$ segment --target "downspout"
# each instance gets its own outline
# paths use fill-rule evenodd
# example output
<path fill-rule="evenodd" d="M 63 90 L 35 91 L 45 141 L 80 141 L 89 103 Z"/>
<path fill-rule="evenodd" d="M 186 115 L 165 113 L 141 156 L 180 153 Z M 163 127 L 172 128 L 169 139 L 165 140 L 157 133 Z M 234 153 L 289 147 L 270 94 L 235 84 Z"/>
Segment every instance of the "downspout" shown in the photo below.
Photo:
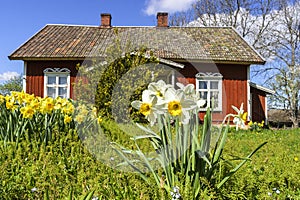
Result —
<path fill-rule="evenodd" d="M 27 80 L 26 82 L 27 68 L 27 61 L 24 61 L 23 72 L 22 82 L 23 90 L 26 94 L 27 91 L 26 90 L 26 84 Z"/>
<path fill-rule="evenodd" d="M 266 94 L 265 101 L 265 125 L 268 125 L 268 104 L 267 101 L 268 103 L 267 98 L 268 98 Z"/>
<path fill-rule="evenodd" d="M 249 122 L 252 118 L 252 112 L 251 107 L 252 103 L 251 100 L 250 85 L 250 66 L 247 66 L 247 111 L 248 115 L 247 119 Z"/>

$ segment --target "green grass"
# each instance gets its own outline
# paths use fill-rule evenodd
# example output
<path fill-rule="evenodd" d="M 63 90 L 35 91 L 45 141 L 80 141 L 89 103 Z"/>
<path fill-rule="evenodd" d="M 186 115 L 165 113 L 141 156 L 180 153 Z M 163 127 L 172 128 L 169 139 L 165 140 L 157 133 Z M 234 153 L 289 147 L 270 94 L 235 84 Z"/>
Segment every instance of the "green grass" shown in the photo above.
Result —
<path fill-rule="evenodd" d="M 268 143 L 253 156 L 252 160 L 239 171 L 225 186 L 222 191 L 224 196 L 231 199 L 245 198 L 250 199 L 300 199 L 300 160 L 298 160 L 300 157 L 300 129 L 289 130 L 266 130 L 259 132 L 242 131 L 237 133 L 233 132 L 229 135 L 224 154 L 230 157 L 229 155 L 240 156 L 244 155 L 260 143 L 267 141 Z"/>
<path fill-rule="evenodd" d="M 51 199 L 65 199 L 72 188 L 75 197 L 80 197 L 91 191 L 95 191 L 94 196 L 100 199 L 166 199 L 166 194 L 156 187 L 154 180 L 147 184 L 135 173 L 126 173 L 113 169 L 97 160 L 83 145 L 74 132 L 71 132 L 65 136 L 63 134 L 45 148 L 43 145 L 33 142 L 21 141 L 17 150 L 12 142 L 5 149 L 0 142 L 0 199 L 42 199 L 47 191 Z M 253 156 L 251 160 L 244 165 L 219 191 L 213 190 L 213 196 L 217 199 L 300 199 L 300 129 L 295 130 L 264 130 L 258 133 L 247 131 L 231 132 L 228 137 L 224 152 L 226 159 L 235 158 L 234 156 L 244 156 L 248 154 L 260 144 L 266 141 L 269 142 Z M 131 126 L 122 127 L 121 131 L 117 125 L 111 122 L 105 122 L 105 130 L 108 137 L 129 147 L 131 146 L 130 135 L 125 134 L 122 130 L 131 131 Z M 281 193 L 277 194 L 274 189 L 278 189 Z M 149 144 L 145 143 L 145 150 Z M 226 171 L 226 163 L 223 167 Z M 38 189 L 32 192 L 34 188 Z"/>

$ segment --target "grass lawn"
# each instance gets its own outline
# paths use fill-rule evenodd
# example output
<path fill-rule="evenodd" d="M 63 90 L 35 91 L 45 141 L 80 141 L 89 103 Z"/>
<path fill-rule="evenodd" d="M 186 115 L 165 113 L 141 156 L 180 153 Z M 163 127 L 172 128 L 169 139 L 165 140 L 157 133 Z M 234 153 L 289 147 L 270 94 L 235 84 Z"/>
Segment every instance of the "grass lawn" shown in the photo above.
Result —
<path fill-rule="evenodd" d="M 266 141 L 269 142 L 253 156 L 251 161 L 247 164 L 228 182 L 226 184 L 223 191 L 226 195 L 225 196 L 235 199 L 238 198 L 257 199 L 300 199 L 300 134 L 300 129 L 291 129 L 287 130 L 264 130 L 260 132 L 252 132 L 248 131 L 232 132 L 228 138 L 224 154 L 230 157 L 229 155 L 242 156 L 251 151 L 256 146 Z"/>
<path fill-rule="evenodd" d="M 81 142 L 75 134 L 70 133 L 66 136 L 62 136 L 57 139 L 46 147 L 37 144 L 24 141 L 20 143 L 19 147 L 16 151 L 13 145 L 9 145 L 5 148 L 1 147 L 0 158 L 0 199 L 43 199 L 48 195 L 50 199 L 65 199 L 72 192 L 74 196 L 78 197 L 84 195 L 90 191 L 95 190 L 94 196 L 100 199 L 164 199 L 166 195 L 161 190 L 157 189 L 154 182 L 148 185 L 135 174 L 129 173 L 125 173 L 112 169 L 98 161 L 83 147 Z M 266 141 L 269 142 L 253 156 L 251 160 L 244 165 L 222 188 L 213 195 L 217 199 L 300 199 L 300 129 L 296 130 L 264 130 L 258 133 L 247 131 L 230 132 L 227 141 L 223 155 L 229 159 L 233 159 L 237 156 L 245 156 L 262 143 Z M 118 136 L 120 140 L 125 140 L 120 136 Z"/>

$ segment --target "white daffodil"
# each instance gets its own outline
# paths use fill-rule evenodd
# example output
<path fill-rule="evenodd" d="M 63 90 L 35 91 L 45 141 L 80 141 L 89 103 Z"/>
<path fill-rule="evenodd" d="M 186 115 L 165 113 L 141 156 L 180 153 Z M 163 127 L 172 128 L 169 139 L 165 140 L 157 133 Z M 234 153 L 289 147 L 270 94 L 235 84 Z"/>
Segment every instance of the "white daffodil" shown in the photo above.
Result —
<path fill-rule="evenodd" d="M 168 88 L 165 93 L 165 104 L 164 108 L 167 109 L 168 113 L 172 116 L 175 117 L 179 117 L 180 121 L 182 124 L 186 124 L 188 123 L 190 118 L 190 113 L 187 111 L 189 111 L 196 108 L 197 106 L 196 102 L 190 99 L 185 98 L 185 96 L 182 90 L 176 90 L 173 88 Z"/>
<path fill-rule="evenodd" d="M 203 108 L 203 107 L 206 103 L 206 100 L 200 98 L 200 96 L 199 92 L 196 91 L 194 85 L 192 84 L 188 84 L 185 86 L 181 83 L 176 83 L 176 85 L 181 89 L 179 90 L 183 90 L 184 93 L 186 98 L 188 98 L 196 102 L 198 109 Z"/>
<path fill-rule="evenodd" d="M 165 93 L 168 88 L 172 88 L 173 86 L 169 84 L 166 84 L 163 80 L 159 80 L 159 81 L 151 83 L 148 86 L 148 90 L 151 91 L 151 95 L 155 95 L 157 98 L 158 104 L 162 104 L 164 100 L 165 96 Z"/>
<path fill-rule="evenodd" d="M 150 95 L 153 93 L 149 90 L 144 90 L 142 94 L 142 101 L 133 101 L 131 104 L 134 108 L 139 110 L 146 118 L 150 123 L 150 125 L 154 125 L 154 124 L 156 121 L 157 115 L 155 107 L 155 105 L 157 102 L 157 97 L 153 95 Z"/>
<path fill-rule="evenodd" d="M 245 123 L 247 119 L 247 112 L 244 112 L 243 105 L 243 103 L 242 103 L 239 110 L 237 107 L 233 106 L 232 107 L 237 113 L 238 114 L 234 115 L 233 123 L 236 124 L 236 130 L 238 130 L 238 127 L 242 127 L 243 129 L 245 127 Z"/>

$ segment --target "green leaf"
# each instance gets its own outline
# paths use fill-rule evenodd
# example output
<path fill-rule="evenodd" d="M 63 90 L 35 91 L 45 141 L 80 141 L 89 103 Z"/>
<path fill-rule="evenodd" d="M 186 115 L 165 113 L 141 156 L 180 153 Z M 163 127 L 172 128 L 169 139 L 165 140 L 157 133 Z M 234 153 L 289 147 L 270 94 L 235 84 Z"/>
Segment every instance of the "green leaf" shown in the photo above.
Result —
<path fill-rule="evenodd" d="M 91 200 L 93 197 L 94 191 L 92 191 L 88 193 L 83 197 L 82 196 L 81 200 Z"/>
<path fill-rule="evenodd" d="M 196 152 L 199 158 L 204 159 L 202 160 L 206 161 L 210 168 L 212 167 L 211 163 L 207 157 L 207 155 L 210 155 L 206 152 L 204 152 L 200 150 L 197 150 Z"/>

